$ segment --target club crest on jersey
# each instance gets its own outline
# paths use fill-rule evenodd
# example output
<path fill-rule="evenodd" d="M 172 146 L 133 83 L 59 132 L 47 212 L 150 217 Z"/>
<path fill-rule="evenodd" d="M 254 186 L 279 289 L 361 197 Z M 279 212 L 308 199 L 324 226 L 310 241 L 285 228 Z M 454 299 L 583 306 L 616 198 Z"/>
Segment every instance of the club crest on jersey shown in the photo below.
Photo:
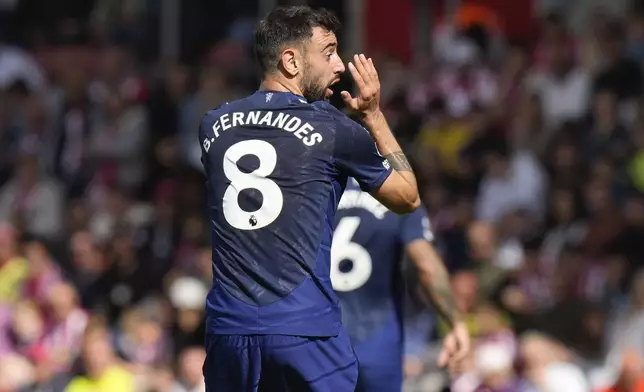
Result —
<path fill-rule="evenodd" d="M 271 101 L 272 97 L 273 97 L 273 93 L 272 92 L 268 92 L 265 97 L 266 101 L 267 102 Z"/>

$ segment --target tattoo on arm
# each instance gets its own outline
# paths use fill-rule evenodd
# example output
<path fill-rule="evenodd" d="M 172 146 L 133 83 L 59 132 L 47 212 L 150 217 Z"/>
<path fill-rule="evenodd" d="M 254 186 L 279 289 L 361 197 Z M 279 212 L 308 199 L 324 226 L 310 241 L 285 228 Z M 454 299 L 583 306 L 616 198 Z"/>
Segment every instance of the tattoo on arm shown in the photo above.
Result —
<path fill-rule="evenodd" d="M 412 168 L 405 155 L 402 151 L 397 151 L 384 156 L 389 162 L 394 170 L 399 171 L 412 171 Z"/>
<path fill-rule="evenodd" d="M 461 317 L 456 307 L 448 274 L 442 263 L 435 263 L 431 276 L 428 289 L 430 299 L 436 309 L 450 326 L 461 319 Z"/>

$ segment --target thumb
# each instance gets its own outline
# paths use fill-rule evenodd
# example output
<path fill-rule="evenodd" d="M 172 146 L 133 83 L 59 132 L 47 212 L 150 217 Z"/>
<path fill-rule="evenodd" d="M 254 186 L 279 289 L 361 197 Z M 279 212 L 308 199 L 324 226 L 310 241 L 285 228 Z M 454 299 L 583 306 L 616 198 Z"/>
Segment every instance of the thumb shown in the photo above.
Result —
<path fill-rule="evenodd" d="M 349 102 L 353 99 L 351 95 L 348 91 L 344 90 L 345 91 L 341 91 L 341 93 L 340 93 L 343 100 L 348 103 Z"/>

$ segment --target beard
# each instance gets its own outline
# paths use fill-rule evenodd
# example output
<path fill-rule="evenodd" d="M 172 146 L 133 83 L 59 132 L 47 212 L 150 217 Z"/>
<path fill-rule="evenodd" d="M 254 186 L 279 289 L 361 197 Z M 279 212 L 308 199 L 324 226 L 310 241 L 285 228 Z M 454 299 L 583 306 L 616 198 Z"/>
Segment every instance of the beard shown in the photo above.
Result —
<path fill-rule="evenodd" d="M 326 91 L 330 84 L 325 84 L 321 82 L 322 78 L 316 76 L 311 67 L 307 64 L 301 84 L 301 89 L 303 96 L 308 100 L 306 101 L 312 102 L 326 99 Z"/>

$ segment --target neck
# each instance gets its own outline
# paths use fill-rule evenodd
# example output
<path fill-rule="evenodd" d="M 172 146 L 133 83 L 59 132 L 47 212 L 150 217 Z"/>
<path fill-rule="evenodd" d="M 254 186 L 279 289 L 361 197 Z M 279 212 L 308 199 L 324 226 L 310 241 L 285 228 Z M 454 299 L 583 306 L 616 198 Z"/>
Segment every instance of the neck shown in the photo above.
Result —
<path fill-rule="evenodd" d="M 93 379 L 100 379 L 113 364 L 111 361 L 106 361 L 103 363 L 94 365 L 91 369 L 88 370 L 88 372 Z"/>
<path fill-rule="evenodd" d="M 303 96 L 303 93 L 301 89 L 297 84 L 294 79 L 287 79 L 274 76 L 268 76 L 263 79 L 260 85 L 259 90 L 267 90 L 294 93 L 292 94 Z"/>

